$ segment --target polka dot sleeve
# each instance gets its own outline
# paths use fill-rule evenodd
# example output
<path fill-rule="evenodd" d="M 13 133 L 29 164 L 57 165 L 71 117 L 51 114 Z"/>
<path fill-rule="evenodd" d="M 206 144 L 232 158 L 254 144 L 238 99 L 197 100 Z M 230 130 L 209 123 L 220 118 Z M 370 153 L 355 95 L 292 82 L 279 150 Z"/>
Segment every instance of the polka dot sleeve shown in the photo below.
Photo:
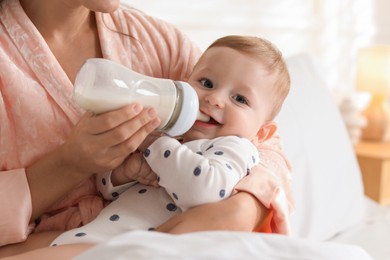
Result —
<path fill-rule="evenodd" d="M 221 137 L 211 140 L 196 140 L 188 143 L 182 144 L 175 139 L 165 136 L 156 140 L 146 151 L 144 155 L 147 161 L 153 170 L 158 176 L 160 186 L 164 187 L 177 205 L 183 210 L 205 203 L 214 202 L 224 199 L 230 196 L 235 185 L 244 177 L 248 174 L 251 168 L 259 162 L 259 155 L 255 146 L 249 140 L 233 136 Z"/>
<path fill-rule="evenodd" d="M 121 193 L 122 193 L 129 188 L 137 183 L 137 181 L 134 181 L 117 186 L 113 186 L 112 182 L 111 181 L 111 175 L 112 171 L 107 172 L 102 174 L 98 174 L 97 178 L 96 179 L 96 184 L 98 191 L 102 194 L 105 199 L 110 200 L 114 200 L 118 198 Z"/>

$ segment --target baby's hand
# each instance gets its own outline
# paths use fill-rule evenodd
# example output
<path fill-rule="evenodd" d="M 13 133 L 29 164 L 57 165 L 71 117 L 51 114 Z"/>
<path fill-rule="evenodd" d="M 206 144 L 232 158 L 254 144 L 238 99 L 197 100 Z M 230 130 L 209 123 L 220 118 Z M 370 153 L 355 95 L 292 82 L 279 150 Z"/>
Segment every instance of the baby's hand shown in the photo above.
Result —
<path fill-rule="evenodd" d="M 148 135 L 141 144 L 138 148 L 139 151 L 144 152 L 155 140 L 164 135 L 165 134 L 160 131 L 154 131 Z"/>
<path fill-rule="evenodd" d="M 159 187 L 157 179 L 157 176 L 152 170 L 144 158 L 142 153 L 137 152 L 130 155 L 124 162 L 121 166 L 114 170 L 111 176 L 111 180 L 114 186 L 120 185 L 132 181 L 137 181 L 142 184 L 157 187 Z"/>

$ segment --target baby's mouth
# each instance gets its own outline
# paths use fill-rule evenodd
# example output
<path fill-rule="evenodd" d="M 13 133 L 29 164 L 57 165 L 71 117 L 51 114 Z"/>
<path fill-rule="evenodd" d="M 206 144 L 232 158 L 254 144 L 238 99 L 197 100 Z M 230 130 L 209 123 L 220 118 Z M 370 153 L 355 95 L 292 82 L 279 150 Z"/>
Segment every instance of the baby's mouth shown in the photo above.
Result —
<path fill-rule="evenodd" d="M 212 117 L 210 115 L 210 117 L 209 121 L 205 122 L 208 124 L 217 125 L 222 125 Z"/>
<path fill-rule="evenodd" d="M 222 124 L 220 123 L 211 116 L 209 114 L 205 113 L 202 111 L 201 110 L 198 116 L 197 121 L 203 122 L 205 124 L 212 125 L 216 125 L 218 126 Z"/>

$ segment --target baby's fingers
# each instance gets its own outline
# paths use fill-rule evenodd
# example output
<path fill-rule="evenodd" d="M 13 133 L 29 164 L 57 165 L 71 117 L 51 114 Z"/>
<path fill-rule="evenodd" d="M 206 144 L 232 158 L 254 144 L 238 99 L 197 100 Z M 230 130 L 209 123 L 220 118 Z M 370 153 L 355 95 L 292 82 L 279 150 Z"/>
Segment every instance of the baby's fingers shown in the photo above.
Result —
<path fill-rule="evenodd" d="M 159 187 L 158 183 L 157 176 L 151 169 L 150 171 L 146 173 L 144 172 L 139 176 L 138 181 L 142 184 L 157 187 Z"/>
<path fill-rule="evenodd" d="M 144 185 L 156 187 L 160 187 L 156 178 L 152 179 L 154 180 L 148 179 L 148 177 L 144 178 L 145 177 L 140 177 L 138 181 L 140 181 L 138 182 Z"/>

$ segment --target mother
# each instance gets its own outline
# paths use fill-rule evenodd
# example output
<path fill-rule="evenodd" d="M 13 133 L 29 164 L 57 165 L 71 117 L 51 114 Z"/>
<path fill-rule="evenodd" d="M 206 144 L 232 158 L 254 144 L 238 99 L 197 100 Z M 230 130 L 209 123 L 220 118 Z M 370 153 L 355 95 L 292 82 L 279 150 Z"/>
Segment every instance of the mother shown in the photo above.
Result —
<path fill-rule="evenodd" d="M 0 246 L 24 241 L 33 232 L 64 230 L 83 225 L 94 219 L 105 204 L 95 190 L 94 173 L 112 170 L 124 163 L 128 154 L 134 151 L 155 128 L 159 123 L 155 109 L 142 109 L 141 105 L 133 104 L 121 109 L 96 116 L 81 110 L 72 99 L 73 84 L 77 71 L 87 58 L 101 57 L 113 60 L 146 75 L 179 80 L 186 78 L 200 54 L 199 50 L 173 26 L 133 9 L 120 7 L 120 0 L 0 0 L 0 183 Z M 209 229 L 253 230 L 263 221 L 269 211 L 274 232 L 288 233 L 289 229 L 286 219 L 289 203 L 288 176 L 288 164 L 283 155 L 278 138 L 258 146 L 263 159 L 262 164 L 237 186 L 238 193 L 225 201 L 196 208 L 174 218 L 161 226 L 159 230 L 169 232 L 174 227 L 175 233 Z"/>

